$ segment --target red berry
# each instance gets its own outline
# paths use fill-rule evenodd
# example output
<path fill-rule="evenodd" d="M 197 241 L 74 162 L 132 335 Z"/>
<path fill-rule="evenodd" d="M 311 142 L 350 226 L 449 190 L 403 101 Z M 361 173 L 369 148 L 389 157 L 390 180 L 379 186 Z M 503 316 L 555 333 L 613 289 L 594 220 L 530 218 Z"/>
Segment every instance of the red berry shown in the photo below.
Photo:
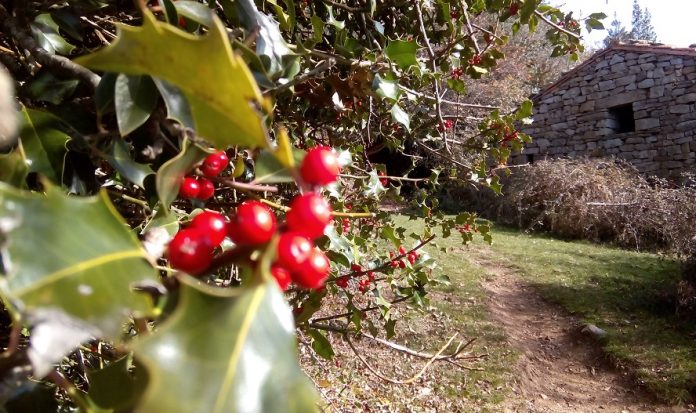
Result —
<path fill-rule="evenodd" d="M 392 268 L 395 268 L 399 267 L 399 262 L 397 261 L 391 261 L 390 265 L 391 265 Z"/>
<path fill-rule="evenodd" d="M 376 278 L 374 273 L 373 271 L 369 271 L 367 274 L 369 280 L 371 281 L 375 281 Z"/>
<path fill-rule="evenodd" d="M 215 189 L 213 182 L 200 176 L 197 180 L 200 188 L 198 194 L 197 199 L 204 200 L 204 201 L 210 199 L 214 195 Z"/>
<path fill-rule="evenodd" d="M 518 12 L 520 7 L 519 3 L 512 3 L 509 8 L 509 11 L 510 15 L 516 15 Z"/>
<path fill-rule="evenodd" d="M 332 220 L 332 211 L 330 206 L 326 200 L 321 196 L 315 193 L 308 193 L 294 198 L 290 204 L 290 211 L 286 214 L 286 219 L 289 229 L 303 234 L 312 239 L 315 239 L 323 235 L 326 227 Z"/>
<path fill-rule="evenodd" d="M 405 261 L 401 260 L 398 262 L 398 266 L 403 269 L 404 268 L 406 267 Z"/>
<path fill-rule="evenodd" d="M 379 180 L 382 186 L 387 186 L 389 181 L 388 180 L 387 178 L 380 178 Z M 379 171 L 378 172 L 378 176 L 386 176 L 385 172 Z"/>
<path fill-rule="evenodd" d="M 227 167 L 229 163 L 229 159 L 224 151 L 220 151 L 215 153 L 208 156 L 203 162 L 200 169 L 205 176 L 209 177 L 213 177 L 217 176 Z"/>
<path fill-rule="evenodd" d="M 271 268 L 271 273 L 277 282 L 279 287 L 282 291 L 286 291 L 289 286 L 291 282 L 291 275 L 289 271 L 283 267 L 274 264 Z"/>
<path fill-rule="evenodd" d="M 352 264 L 351 266 L 351 270 L 354 272 L 362 272 L 362 267 L 358 264 Z"/>
<path fill-rule="evenodd" d="M 185 177 L 182 181 L 179 190 L 179 195 L 183 198 L 190 199 L 194 199 L 198 197 L 200 190 L 200 186 L 198 182 L 195 178 L 191 177 Z"/>
<path fill-rule="evenodd" d="M 207 237 L 211 245 L 216 246 L 220 245 L 226 236 L 227 230 L 227 221 L 220 213 L 212 211 L 204 211 L 195 216 L 191 222 L 191 228 L 199 230 Z"/>
<path fill-rule="evenodd" d="M 318 289 L 322 287 L 330 272 L 330 263 L 327 257 L 321 250 L 315 248 L 310 250 L 309 255 L 301 270 L 293 272 L 294 280 L 302 287 L 313 289 Z"/>
<path fill-rule="evenodd" d="M 406 254 L 406 248 L 404 246 L 400 246 L 398 249 L 400 255 L 402 255 Z"/>
<path fill-rule="evenodd" d="M 347 288 L 348 284 L 348 278 L 346 277 L 338 277 L 340 278 L 336 279 L 336 283 L 339 287 L 343 288 Z"/>
<path fill-rule="evenodd" d="M 298 233 L 292 232 L 280 234 L 277 246 L 277 263 L 286 268 L 293 274 L 301 272 L 306 267 L 306 262 L 309 258 L 313 247 L 311 242 L 304 236 Z"/>
<path fill-rule="evenodd" d="M 238 245 L 258 245 L 270 241 L 276 230 L 276 218 L 273 212 L 265 205 L 258 201 L 245 201 L 238 207 L 235 215 L 228 226 L 228 236 Z"/>
<path fill-rule="evenodd" d="M 340 167 L 338 159 L 335 153 L 331 148 L 324 146 L 317 146 L 308 151 L 300 167 L 300 173 L 303 179 L 307 184 L 314 185 L 327 185 L 336 181 L 340 171 Z"/>
<path fill-rule="evenodd" d="M 206 269 L 212 261 L 214 248 L 207 237 L 202 230 L 195 228 L 187 228 L 179 231 L 169 243 L 167 257 L 172 267 L 190 274 L 195 275 Z"/>
<path fill-rule="evenodd" d="M 407 257 L 408 260 L 410 264 L 414 264 L 415 263 L 417 259 L 415 255 L 411 254 L 410 253 Z"/>

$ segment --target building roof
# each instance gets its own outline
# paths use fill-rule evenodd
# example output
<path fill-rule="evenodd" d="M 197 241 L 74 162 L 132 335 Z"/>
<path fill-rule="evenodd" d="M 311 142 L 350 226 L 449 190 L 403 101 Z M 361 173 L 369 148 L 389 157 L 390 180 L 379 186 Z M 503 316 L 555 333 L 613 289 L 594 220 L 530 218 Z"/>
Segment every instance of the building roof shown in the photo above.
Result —
<path fill-rule="evenodd" d="M 621 51 L 641 53 L 652 53 L 666 55 L 689 56 L 696 56 L 696 47 L 680 48 L 674 47 L 660 43 L 651 43 L 637 41 L 629 43 L 623 43 L 617 42 L 602 50 L 597 52 L 585 61 L 562 75 L 558 80 L 543 89 L 538 93 L 532 97 L 532 100 L 537 100 L 543 96 L 555 90 L 567 81 L 572 78 L 582 69 L 594 63 L 610 53 L 616 51 Z"/>

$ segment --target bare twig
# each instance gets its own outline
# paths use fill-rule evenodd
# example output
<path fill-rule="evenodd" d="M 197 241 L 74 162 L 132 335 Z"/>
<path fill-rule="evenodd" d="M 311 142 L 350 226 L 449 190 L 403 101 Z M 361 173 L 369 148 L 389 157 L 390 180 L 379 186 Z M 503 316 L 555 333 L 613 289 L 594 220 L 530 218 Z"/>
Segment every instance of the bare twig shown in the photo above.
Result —
<path fill-rule="evenodd" d="M 320 0 L 324 3 L 337 8 L 353 13 L 361 13 L 367 11 L 365 8 L 361 7 L 353 7 L 331 0 Z"/>
<path fill-rule="evenodd" d="M 93 92 L 100 82 L 100 77 L 96 74 L 64 57 L 52 54 L 40 47 L 27 28 L 17 23 L 15 19 L 10 15 L 4 7 L 0 4 L 0 29 L 14 38 L 20 47 L 27 50 L 35 58 L 38 63 L 51 69 L 56 73 L 61 74 L 82 80 Z"/>
<path fill-rule="evenodd" d="M 270 90 L 271 92 L 278 93 L 288 89 L 293 86 L 302 83 L 319 74 L 328 70 L 336 64 L 336 60 L 333 58 L 329 58 L 319 63 L 314 69 L 297 76 L 291 80 L 284 84 L 278 86 Z"/>
<path fill-rule="evenodd" d="M 431 364 L 447 349 L 456 337 L 458 333 L 455 333 L 441 349 L 430 359 L 428 361 L 417 374 L 406 380 L 399 380 L 390 378 L 385 376 L 375 369 L 362 357 L 361 353 L 357 350 L 347 334 L 344 335 L 345 340 L 349 345 L 358 359 L 376 376 L 384 380 L 394 384 L 411 384 L 420 378 Z"/>
<path fill-rule="evenodd" d="M 274 186 L 257 184 L 253 183 L 245 183 L 237 181 L 233 179 L 225 178 L 220 178 L 216 180 L 232 188 L 248 191 L 265 192 L 271 192 L 275 193 L 279 191 L 278 187 Z"/>
<path fill-rule="evenodd" d="M 500 107 L 495 106 L 466 103 L 452 101 L 441 99 L 441 103 L 443 103 L 461 107 L 476 109 L 480 109 L 493 110 L 500 109 Z M 414 90 L 401 85 L 398 85 L 399 88 L 407 92 L 427 100 L 436 101 L 437 98 Z"/>
<path fill-rule="evenodd" d="M 433 73 L 437 73 L 437 58 L 430 43 L 424 23 L 422 10 L 420 4 L 420 0 L 415 0 L 413 2 L 417 15 L 420 30 L 423 37 Z M 444 125 L 444 120 L 442 114 L 442 105 L 439 84 L 439 80 L 435 77 L 433 80 L 433 91 L 435 99 L 436 114 L 439 125 Z M 444 140 L 445 150 L 449 153 L 451 153 L 447 139 Z M 443 135 L 447 132 L 443 131 Z"/>

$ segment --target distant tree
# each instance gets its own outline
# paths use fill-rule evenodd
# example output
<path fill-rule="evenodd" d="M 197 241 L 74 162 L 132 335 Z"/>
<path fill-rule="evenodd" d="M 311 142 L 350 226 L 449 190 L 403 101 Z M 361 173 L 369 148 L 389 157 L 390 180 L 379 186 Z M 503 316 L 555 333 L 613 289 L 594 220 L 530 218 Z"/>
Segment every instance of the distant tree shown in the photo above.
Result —
<path fill-rule="evenodd" d="M 607 30 L 607 35 L 603 42 L 604 46 L 607 47 L 614 42 L 624 42 L 631 38 L 630 34 L 618 18 L 616 11 L 614 14 L 614 19 L 611 21 L 610 26 Z"/>
<path fill-rule="evenodd" d="M 651 21 L 651 14 L 647 8 L 641 9 L 638 0 L 634 0 L 633 4 L 632 21 L 631 20 L 632 28 L 628 36 L 633 39 L 646 40 L 653 42 L 657 42 L 657 36 Z"/>

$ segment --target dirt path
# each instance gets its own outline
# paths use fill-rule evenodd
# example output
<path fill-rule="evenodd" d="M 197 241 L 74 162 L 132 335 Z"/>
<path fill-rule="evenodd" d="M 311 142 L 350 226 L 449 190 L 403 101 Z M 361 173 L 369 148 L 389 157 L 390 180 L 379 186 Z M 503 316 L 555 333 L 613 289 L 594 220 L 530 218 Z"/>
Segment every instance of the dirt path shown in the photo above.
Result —
<path fill-rule="evenodd" d="M 505 412 L 581 412 L 585 413 L 600 412 L 686 412 L 687 410 L 656 405 L 625 377 L 607 365 L 599 349 L 590 339 L 579 332 L 578 321 L 558 308 L 544 301 L 533 288 L 527 285 L 511 270 L 488 261 L 484 251 L 478 262 L 492 275 L 484 285 L 490 295 L 489 308 L 493 319 L 502 325 L 509 338 L 511 345 L 521 354 L 516 370 L 517 378 L 513 388 L 514 394 L 505 405 Z"/>

